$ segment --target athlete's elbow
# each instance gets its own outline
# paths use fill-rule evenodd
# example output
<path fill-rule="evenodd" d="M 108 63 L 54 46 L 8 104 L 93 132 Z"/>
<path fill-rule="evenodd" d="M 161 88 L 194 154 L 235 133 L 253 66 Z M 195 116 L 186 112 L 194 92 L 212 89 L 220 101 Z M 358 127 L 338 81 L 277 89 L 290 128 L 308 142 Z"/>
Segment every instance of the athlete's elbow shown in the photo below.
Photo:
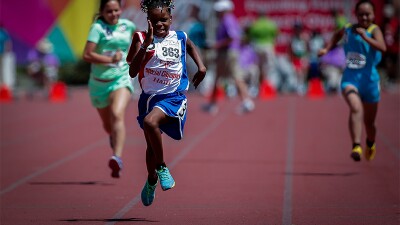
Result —
<path fill-rule="evenodd" d="M 138 72 L 138 71 L 131 67 L 131 66 L 130 64 L 129 73 L 129 74 L 131 78 L 135 78 L 137 76 Z"/>
<path fill-rule="evenodd" d="M 387 49 L 388 48 L 384 45 L 384 47 L 383 45 L 381 49 L 382 53 L 386 53 Z"/>

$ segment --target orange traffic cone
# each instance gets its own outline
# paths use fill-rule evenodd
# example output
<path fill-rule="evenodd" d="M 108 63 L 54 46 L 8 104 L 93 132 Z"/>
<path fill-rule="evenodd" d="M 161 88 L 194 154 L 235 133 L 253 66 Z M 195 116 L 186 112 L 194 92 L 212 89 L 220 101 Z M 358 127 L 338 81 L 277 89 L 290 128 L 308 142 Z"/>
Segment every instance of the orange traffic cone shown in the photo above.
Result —
<path fill-rule="evenodd" d="M 0 91 L 0 102 L 11 102 L 13 97 L 12 95 L 12 91 L 10 90 L 8 86 L 3 84 L 2 86 L 1 84 Z"/>
<path fill-rule="evenodd" d="M 276 91 L 275 89 L 268 81 L 264 80 L 261 84 L 259 88 L 259 98 L 265 100 L 274 98 L 276 95 Z"/>
<path fill-rule="evenodd" d="M 60 81 L 53 83 L 50 89 L 49 98 L 51 102 L 62 102 L 66 101 L 67 97 L 67 89 L 66 84 Z"/>
<path fill-rule="evenodd" d="M 324 97 L 325 95 L 325 93 L 322 82 L 319 78 L 312 78 L 309 82 L 307 96 L 311 98 L 317 98 Z"/>
<path fill-rule="evenodd" d="M 209 98 L 215 97 L 216 100 L 221 100 L 225 98 L 225 93 L 224 89 L 220 86 L 217 86 L 217 87 L 215 92 L 217 93 L 215 93 L 211 92 Z M 216 96 L 213 96 L 214 95 Z"/>

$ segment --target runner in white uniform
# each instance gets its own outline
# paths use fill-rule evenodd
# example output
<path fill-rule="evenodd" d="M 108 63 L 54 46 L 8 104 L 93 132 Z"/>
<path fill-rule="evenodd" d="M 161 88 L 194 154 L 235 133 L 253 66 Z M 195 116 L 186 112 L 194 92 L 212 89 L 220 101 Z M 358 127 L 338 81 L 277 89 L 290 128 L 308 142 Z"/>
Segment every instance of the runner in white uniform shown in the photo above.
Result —
<path fill-rule="evenodd" d="M 187 106 L 187 99 L 184 93 L 188 90 L 189 84 L 186 68 L 186 52 L 192 57 L 198 68 L 198 70 L 193 77 L 193 84 L 196 89 L 206 74 L 206 69 L 197 51 L 195 46 L 183 31 L 170 31 L 169 29 L 172 22 L 171 9 L 173 6 L 173 1 L 169 0 L 143 0 L 141 3 L 141 9 L 147 14 L 148 22 L 148 28 L 147 32 L 135 32 L 127 58 L 127 62 L 131 64 L 129 72 L 131 77 L 136 77 L 139 73 L 139 79 L 140 85 L 143 91 L 140 97 L 138 104 L 139 112 L 138 121 L 144 132 L 147 145 L 146 156 L 146 161 L 148 173 L 148 178 L 143 188 L 141 196 L 142 202 L 145 206 L 151 205 L 155 196 L 155 189 L 159 179 L 161 187 L 164 191 L 174 187 L 175 183 L 164 161 L 162 141 L 161 135 L 163 131 L 172 138 L 178 140 L 183 137 L 183 130 L 186 118 Z"/>

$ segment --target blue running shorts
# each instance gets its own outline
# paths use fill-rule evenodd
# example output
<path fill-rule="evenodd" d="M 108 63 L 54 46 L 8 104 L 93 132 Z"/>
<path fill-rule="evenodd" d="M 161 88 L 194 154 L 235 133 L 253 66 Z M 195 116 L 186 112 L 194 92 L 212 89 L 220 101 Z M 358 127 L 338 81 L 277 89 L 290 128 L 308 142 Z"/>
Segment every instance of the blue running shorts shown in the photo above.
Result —
<path fill-rule="evenodd" d="M 151 110 L 155 107 L 157 107 L 163 111 L 166 115 L 175 119 L 173 123 L 165 124 L 160 125 L 161 131 L 165 133 L 172 138 L 176 140 L 179 140 L 183 138 L 183 134 L 184 126 L 186 121 L 187 103 L 187 99 L 184 93 L 178 92 L 167 94 L 156 95 L 146 94 L 142 92 L 139 99 L 138 103 L 138 107 L 139 115 L 137 119 L 140 126 L 143 130 L 143 123 L 144 119 Z"/>
<path fill-rule="evenodd" d="M 380 101 L 380 83 L 379 78 L 377 79 L 371 79 L 370 77 L 366 76 L 365 76 L 361 73 L 347 73 L 349 74 L 344 73 L 342 78 L 341 85 L 341 90 L 344 90 L 347 86 L 351 85 L 357 88 L 359 94 L 362 101 L 368 103 L 376 103 Z"/>

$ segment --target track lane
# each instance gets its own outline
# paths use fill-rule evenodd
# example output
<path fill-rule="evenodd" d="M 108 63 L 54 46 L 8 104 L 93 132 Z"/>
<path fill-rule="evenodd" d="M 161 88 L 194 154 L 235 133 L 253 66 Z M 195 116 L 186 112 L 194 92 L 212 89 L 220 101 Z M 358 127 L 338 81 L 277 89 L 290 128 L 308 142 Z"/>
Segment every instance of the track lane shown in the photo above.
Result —
<path fill-rule="evenodd" d="M 35 136 L 21 135 L 21 143 L 26 143 L 30 152 L 21 148 L 15 141 L 1 147 L 1 190 L 22 179 L 39 171 L 44 171 L 24 181 L 10 191 L 1 195 L 1 224 L 115 224 L 134 222 L 138 224 L 153 222 L 164 224 L 285 224 L 289 221 L 294 224 L 396 224 L 398 220 L 399 200 L 399 161 L 395 153 L 399 151 L 399 128 L 393 123 L 400 120 L 400 109 L 393 103 L 399 100 L 399 94 L 383 96 L 378 117 L 378 141 L 379 151 L 376 160 L 370 163 L 364 162 L 356 164 L 348 156 L 349 139 L 346 126 L 347 109 L 340 96 L 316 100 L 294 97 L 279 97 L 270 101 L 259 101 L 255 112 L 246 116 L 239 116 L 234 113 L 234 107 L 238 104 L 237 100 L 223 101 L 221 113 L 214 117 L 203 113 L 198 109 L 205 100 L 198 96 L 189 96 L 189 113 L 184 140 L 178 142 L 164 137 L 167 161 L 178 184 L 173 190 L 163 192 L 158 187 L 156 200 L 150 208 L 142 206 L 138 197 L 146 176 L 144 160 L 145 142 L 135 120 L 136 101 L 129 106 L 127 117 L 128 138 L 124 155 L 125 168 L 121 180 L 111 179 L 106 165 L 110 153 L 107 140 L 99 126 L 99 121 L 88 102 L 86 90 L 74 92 L 70 103 L 58 105 L 41 105 L 41 110 L 51 112 L 46 107 L 59 107 L 64 110 L 53 110 L 76 116 L 76 107 L 83 109 L 82 122 L 75 124 L 56 115 L 51 120 L 65 123 L 58 133 L 51 129 Z M 5 114 L 2 107 L 1 119 L 9 123 L 1 127 L 14 127 L 14 135 L 25 130 L 33 131 L 44 125 L 37 122 L 28 127 L 29 115 L 12 117 L 12 113 Z M 36 103 L 20 103 L 27 108 L 32 107 L 33 119 L 40 115 Z M 48 132 L 59 137 L 53 142 L 45 142 Z M 78 154 L 79 150 L 99 141 L 91 150 Z M 20 110 L 19 103 L 14 103 L 5 110 Z M 63 159 L 62 163 L 43 169 Z M 22 120 L 26 126 L 18 125 Z M 213 128 L 207 124 L 218 124 Z"/>

